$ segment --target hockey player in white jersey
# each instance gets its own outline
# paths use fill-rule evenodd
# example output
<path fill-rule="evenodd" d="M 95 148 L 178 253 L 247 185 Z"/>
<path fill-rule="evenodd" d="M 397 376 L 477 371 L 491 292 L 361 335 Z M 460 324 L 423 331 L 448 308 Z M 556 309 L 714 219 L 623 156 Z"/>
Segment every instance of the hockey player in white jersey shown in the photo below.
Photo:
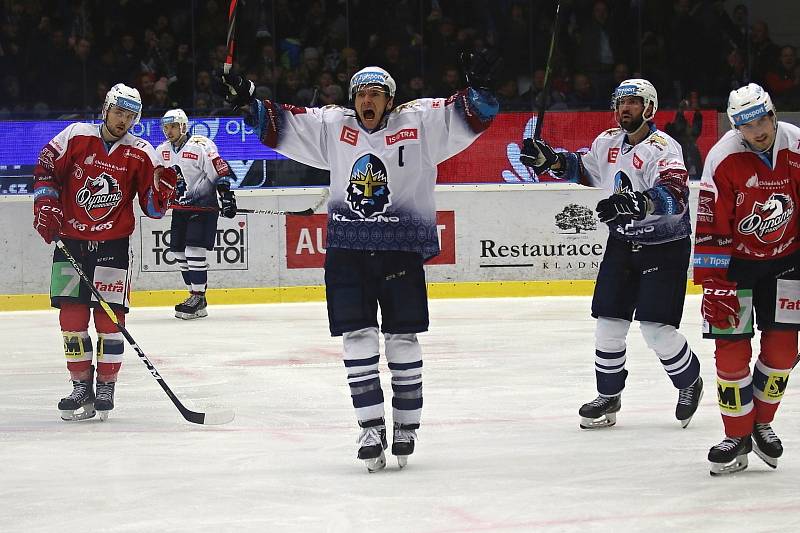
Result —
<path fill-rule="evenodd" d="M 386 431 L 383 393 L 379 378 L 379 335 L 377 314 L 379 306 L 393 393 L 393 453 L 402 469 L 414 448 L 422 410 L 422 351 L 416 335 L 428 329 L 429 320 L 423 263 L 439 253 L 434 195 L 438 164 L 468 147 L 489 126 L 499 107 L 489 88 L 499 68 L 498 55 L 485 50 L 468 58 L 468 88 L 446 98 L 419 99 L 394 107 L 396 81 L 380 67 L 367 67 L 356 73 L 350 81 L 349 93 L 354 109 L 333 105 L 318 108 L 303 108 L 252 99 L 253 83 L 237 75 L 223 77 L 230 92 L 227 99 L 246 112 L 245 121 L 254 127 L 262 142 L 288 157 L 312 166 L 330 170 L 325 280 L 330 331 L 333 336 L 343 336 L 343 358 L 360 432 L 358 456 L 372 473 L 385 467 Z"/>
<path fill-rule="evenodd" d="M 590 429 L 613 426 L 621 406 L 620 396 L 626 381 L 626 338 L 632 319 L 638 320 L 645 342 L 658 356 L 673 384 L 679 391 L 675 415 L 685 429 L 698 406 L 703 390 L 699 360 L 678 330 L 683 312 L 690 251 L 690 232 L 688 175 L 679 143 L 657 129 L 652 121 L 658 108 L 657 93 L 652 84 L 644 79 L 624 80 L 616 89 L 611 103 L 618 127 L 600 133 L 586 154 L 555 152 L 544 140 L 526 139 L 520 160 L 539 174 L 551 170 L 559 177 L 605 190 L 610 195 L 597 204 L 599 220 L 608 224 L 610 233 L 597 278 L 592 305 L 592 316 L 597 319 L 595 338 L 595 369 L 598 397 L 580 407 L 581 428 Z"/>
<path fill-rule="evenodd" d="M 189 135 L 189 120 L 183 109 L 173 109 L 166 112 L 161 121 L 161 125 L 167 140 L 158 146 L 156 151 L 161 165 L 173 168 L 179 176 L 175 198 L 173 203 L 170 238 L 170 249 L 176 258 L 189 295 L 184 302 L 175 305 L 175 317 L 186 320 L 207 317 L 207 303 L 205 295 L 207 286 L 207 252 L 214 248 L 219 213 L 228 218 L 236 217 L 236 198 L 231 188 L 231 172 L 228 164 L 219 154 L 214 142 L 201 135 Z M 220 208 L 216 208 L 219 195 Z"/>

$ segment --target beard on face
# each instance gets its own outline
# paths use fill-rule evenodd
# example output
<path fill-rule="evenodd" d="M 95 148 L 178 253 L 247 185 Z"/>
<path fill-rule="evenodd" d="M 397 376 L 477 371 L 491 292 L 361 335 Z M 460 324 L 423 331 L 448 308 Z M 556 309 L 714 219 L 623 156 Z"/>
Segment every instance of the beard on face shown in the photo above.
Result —
<path fill-rule="evenodd" d="M 638 115 L 640 116 L 634 118 L 628 119 L 629 123 L 626 125 L 621 119 L 620 123 L 621 127 L 628 133 L 633 133 L 637 131 L 642 125 L 644 121 L 642 115 Z"/>

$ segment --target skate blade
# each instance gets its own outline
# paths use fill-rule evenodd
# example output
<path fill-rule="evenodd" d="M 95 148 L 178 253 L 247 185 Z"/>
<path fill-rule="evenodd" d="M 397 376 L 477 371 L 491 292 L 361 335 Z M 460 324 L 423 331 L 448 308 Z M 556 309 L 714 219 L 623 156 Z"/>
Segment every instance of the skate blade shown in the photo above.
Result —
<path fill-rule="evenodd" d="M 176 312 L 175 317 L 183 320 L 190 320 L 207 317 L 208 314 L 206 310 L 202 310 L 195 313 L 190 313 Z"/>
<path fill-rule="evenodd" d="M 776 469 L 778 465 L 778 458 L 774 458 L 767 455 L 762 451 L 760 449 L 756 443 L 754 442 L 753 450 L 759 458 L 767 464 L 770 468 Z"/>
<path fill-rule="evenodd" d="M 616 413 L 609 413 L 598 418 L 594 419 L 583 417 L 581 418 L 580 427 L 583 429 L 600 429 L 613 426 L 616 424 Z"/>
<path fill-rule="evenodd" d="M 385 455 L 382 451 L 380 455 L 381 456 L 374 458 L 364 460 L 367 469 L 369 473 L 374 473 L 383 469 L 386 467 L 386 462 Z"/>
<path fill-rule="evenodd" d="M 729 463 L 711 463 L 710 475 L 715 476 L 727 475 L 739 472 L 745 470 L 748 466 L 748 458 L 746 454 L 737 457 L 735 460 Z"/>
<path fill-rule="evenodd" d="M 407 466 L 408 460 L 408 456 L 406 455 L 398 455 L 396 457 L 398 465 L 399 468 L 402 469 Z"/>
<path fill-rule="evenodd" d="M 78 421 L 87 419 L 92 418 L 97 414 L 93 406 L 94 405 L 87 405 L 82 407 L 82 411 L 76 410 L 61 410 L 61 419 L 65 421 Z"/>
<path fill-rule="evenodd" d="M 96 412 L 100 415 L 99 416 L 100 421 L 105 421 L 108 419 L 109 413 L 111 411 L 105 410 L 100 410 Z"/>

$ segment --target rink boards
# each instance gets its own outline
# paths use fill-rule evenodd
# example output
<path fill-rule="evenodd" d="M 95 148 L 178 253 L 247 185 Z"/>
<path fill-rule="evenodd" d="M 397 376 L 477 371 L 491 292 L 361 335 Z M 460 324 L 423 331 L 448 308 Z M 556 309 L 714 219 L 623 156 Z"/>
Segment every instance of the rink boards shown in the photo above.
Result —
<path fill-rule="evenodd" d="M 431 297 L 570 295 L 589 295 L 605 248 L 608 229 L 594 218 L 593 208 L 605 194 L 600 190 L 568 184 L 437 185 L 437 223 L 442 253 L 426 266 Z M 209 297 L 216 303 L 257 303 L 322 300 L 326 218 L 324 206 L 312 217 L 286 217 L 262 214 L 239 214 L 233 219 L 220 219 L 215 248 L 209 254 Z M 0 196 L 0 249 L 5 275 L 0 278 L 0 310 L 47 308 L 52 250 L 32 228 L 32 197 Z M 169 217 L 156 221 L 143 216 L 137 207 L 137 226 L 130 243 L 134 255 L 132 304 L 136 306 L 172 305 L 185 290 L 169 249 Z M 321 192 L 318 188 L 264 189 L 236 192 L 240 209 L 301 210 L 313 205 Z M 697 187 L 692 187 L 690 205 L 696 205 Z"/>

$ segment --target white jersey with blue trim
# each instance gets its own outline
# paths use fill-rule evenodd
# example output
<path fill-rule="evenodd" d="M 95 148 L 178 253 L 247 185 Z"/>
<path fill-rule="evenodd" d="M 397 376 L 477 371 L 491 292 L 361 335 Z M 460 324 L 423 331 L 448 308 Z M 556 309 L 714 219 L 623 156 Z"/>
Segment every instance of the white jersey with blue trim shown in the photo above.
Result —
<path fill-rule="evenodd" d="M 684 163 L 682 149 L 674 139 L 651 125 L 651 132 L 644 140 L 635 145 L 628 144 L 625 131 L 620 128 L 612 128 L 600 134 L 593 142 L 589 152 L 580 156 L 581 183 L 600 188 L 610 194 L 627 191 L 638 191 L 647 194 L 654 206 L 654 211 L 640 221 L 620 222 L 616 219 L 608 224 L 612 236 L 625 240 L 645 244 L 657 244 L 687 237 L 691 232 L 688 204 L 688 174 Z"/>
<path fill-rule="evenodd" d="M 166 167 L 176 167 L 179 177 L 175 198 L 172 205 L 173 209 L 190 209 L 194 207 L 208 208 L 217 206 L 217 185 L 230 182 L 230 170 L 226 161 L 220 157 L 215 143 L 206 137 L 199 135 L 193 135 L 187 139 L 185 143 L 177 148 L 168 140 L 160 144 L 156 150 L 159 163 Z"/>
<path fill-rule="evenodd" d="M 471 89 L 448 98 L 420 99 L 399 106 L 388 113 L 383 126 L 370 133 L 361 126 L 353 109 L 332 105 L 320 108 L 301 108 L 264 101 L 259 103 L 262 142 L 285 156 L 314 167 L 330 170 L 331 181 L 328 214 L 327 247 L 352 249 L 415 251 L 428 258 L 439 253 L 434 194 L 438 164 L 468 147 L 489 125 L 496 111 L 482 107 L 481 95 Z M 495 99 L 487 93 L 485 97 L 490 104 Z"/>

